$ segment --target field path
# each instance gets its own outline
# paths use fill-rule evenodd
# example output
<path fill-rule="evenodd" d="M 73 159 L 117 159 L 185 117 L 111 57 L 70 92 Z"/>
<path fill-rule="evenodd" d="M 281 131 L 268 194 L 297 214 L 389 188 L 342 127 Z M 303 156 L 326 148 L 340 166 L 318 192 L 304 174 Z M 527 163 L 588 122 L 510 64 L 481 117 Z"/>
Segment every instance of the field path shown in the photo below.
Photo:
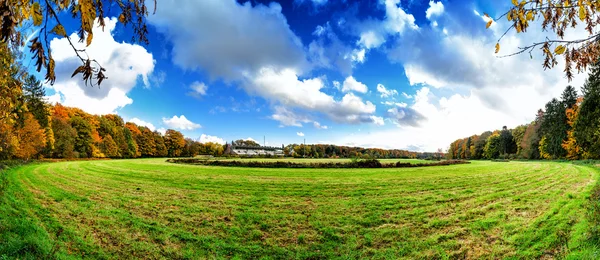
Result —
<path fill-rule="evenodd" d="M 88 161 L 49 163 L 24 166 L 8 172 L 9 186 L 0 199 L 0 239 L 8 242 L 0 246 L 0 256 L 20 255 L 26 258 L 75 258 L 88 257 L 105 259 L 144 258 L 154 259 L 243 258 L 306 259 L 325 258 L 438 259 L 557 258 L 578 248 L 585 242 L 587 229 L 585 204 L 597 177 L 595 168 L 567 163 L 543 162 L 474 162 L 468 165 L 394 169 L 273 169 L 216 167 L 170 164 L 163 159 L 140 159 L 132 160 Z"/>

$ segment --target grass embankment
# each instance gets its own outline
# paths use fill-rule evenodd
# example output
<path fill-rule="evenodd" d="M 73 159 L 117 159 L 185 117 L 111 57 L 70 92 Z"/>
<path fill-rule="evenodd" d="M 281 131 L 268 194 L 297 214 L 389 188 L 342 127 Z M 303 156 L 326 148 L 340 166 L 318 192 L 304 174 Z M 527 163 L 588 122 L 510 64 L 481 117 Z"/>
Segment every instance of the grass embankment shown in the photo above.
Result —
<path fill-rule="evenodd" d="M 264 256 L 272 258 L 364 258 L 369 257 L 394 259 L 477 258 L 551 258 L 572 254 L 573 258 L 591 256 L 595 249 L 588 236 L 593 223 L 587 216 L 589 201 L 597 175 L 595 168 L 564 163 L 542 162 L 513 162 L 505 163 L 477 162 L 467 165 L 397 169 L 275 169 L 202 167 L 167 163 L 159 159 L 139 160 L 126 160 L 52 163 L 19 167 L 5 172 L 8 183 L 0 201 L 0 257 L 41 258 L 224 258 L 228 257 L 257 258 Z"/>

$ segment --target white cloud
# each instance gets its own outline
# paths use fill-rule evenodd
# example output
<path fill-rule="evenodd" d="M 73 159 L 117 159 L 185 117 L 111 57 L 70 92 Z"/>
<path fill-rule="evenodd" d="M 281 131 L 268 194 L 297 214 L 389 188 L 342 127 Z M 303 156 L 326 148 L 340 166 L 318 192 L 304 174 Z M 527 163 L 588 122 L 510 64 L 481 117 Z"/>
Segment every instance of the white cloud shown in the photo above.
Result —
<path fill-rule="evenodd" d="M 302 127 L 302 123 L 308 123 L 312 121 L 309 118 L 305 116 L 299 115 L 288 109 L 282 106 L 276 106 L 274 109 L 274 113 L 271 117 L 271 119 L 275 120 L 280 122 L 280 127 L 289 126 L 291 126 Z"/>
<path fill-rule="evenodd" d="M 302 132 L 297 132 L 297 135 L 301 137 L 304 137 L 306 135 Z"/>
<path fill-rule="evenodd" d="M 139 126 L 144 126 L 151 130 L 151 131 L 155 131 L 156 130 L 155 126 L 151 123 L 147 122 L 137 118 L 133 118 L 128 121 L 131 122 Z"/>
<path fill-rule="evenodd" d="M 190 90 L 191 88 L 193 92 L 189 93 L 192 95 L 197 96 L 205 96 L 207 93 L 208 86 L 202 82 L 196 81 L 190 85 Z"/>
<path fill-rule="evenodd" d="M 383 117 L 374 116 L 370 116 L 371 120 L 373 120 L 373 122 L 374 124 L 382 126 L 385 125 Z"/>
<path fill-rule="evenodd" d="M 327 130 L 328 128 L 329 127 L 325 125 L 321 125 L 319 122 L 315 121 L 313 123 L 314 127 L 318 129 L 322 129 Z"/>
<path fill-rule="evenodd" d="M 216 136 L 206 135 L 207 134 L 202 134 L 199 139 L 199 142 L 202 143 L 207 143 L 209 142 L 214 143 L 223 144 L 227 143 L 223 139 Z"/>
<path fill-rule="evenodd" d="M 352 76 L 348 76 L 344 81 L 342 87 L 342 92 L 349 92 L 353 91 L 361 93 L 365 93 L 369 90 L 368 89 L 366 85 L 360 82 L 356 81 L 356 79 Z"/>
<path fill-rule="evenodd" d="M 381 103 L 388 106 L 396 106 L 401 108 L 405 108 L 409 105 L 408 104 L 403 102 L 398 102 L 386 101 Z"/>
<path fill-rule="evenodd" d="M 290 29 L 285 17 L 281 12 L 282 6 L 274 1 L 268 5 L 254 4 L 248 1 L 241 5 L 234 0 L 218 0 L 206 1 L 184 0 L 162 0 L 158 2 L 157 13 L 148 17 L 149 22 L 157 27 L 158 31 L 164 33 L 173 44 L 172 55 L 173 62 L 180 67 L 188 69 L 201 69 L 207 72 L 213 79 L 222 78 L 228 81 L 239 80 L 244 73 L 254 73 L 265 66 L 282 67 L 292 68 L 297 71 L 303 71 L 308 65 L 304 53 L 302 42 Z"/>
<path fill-rule="evenodd" d="M 171 118 L 163 118 L 162 120 L 164 124 L 171 128 L 182 130 L 194 130 L 202 127 L 201 126 L 201 125 L 194 123 L 190 121 L 183 115 L 179 116 L 179 117 L 175 115 Z"/>
<path fill-rule="evenodd" d="M 398 94 L 397 90 L 389 89 L 391 90 L 386 89 L 385 85 L 379 84 L 377 86 L 377 91 L 381 94 L 381 98 L 384 98 L 391 97 Z"/>
<path fill-rule="evenodd" d="M 410 99 L 414 98 L 413 97 L 413 96 L 408 94 L 404 92 L 402 92 L 402 94 L 405 98 Z"/>
<path fill-rule="evenodd" d="M 142 46 L 116 42 L 112 34 L 117 22 L 116 18 L 105 18 L 105 30 L 97 26 L 97 20 L 93 27 L 94 39 L 91 45 L 86 47 L 84 42 L 80 42 L 76 32 L 69 36 L 77 49 L 85 49 L 90 58 L 97 60 L 106 70 L 107 79 L 103 81 L 101 86 L 86 86 L 80 75 L 70 78 L 73 71 L 82 63 L 73 51 L 66 38 L 56 38 L 51 41 L 50 46 L 56 65 L 57 80 L 53 86 L 46 87 L 56 93 L 50 97 L 51 101 L 59 102 L 66 106 L 78 107 L 89 113 L 98 114 L 116 113 L 117 110 L 134 102 L 127 95 L 136 85 L 140 77 L 145 86 L 150 86 L 149 77 L 154 69 L 155 61 L 152 55 Z"/>
<path fill-rule="evenodd" d="M 372 30 L 371 30 L 360 33 L 360 38 L 358 42 L 358 43 L 368 49 L 372 48 L 376 48 L 378 47 L 385 42 L 385 40 L 384 35 L 379 34 Z"/>
<path fill-rule="evenodd" d="M 436 16 L 440 16 L 444 11 L 444 6 L 442 2 L 441 1 L 437 2 L 435 2 L 432 0 L 430 0 L 429 4 L 429 8 L 426 11 L 426 17 L 428 20 L 432 20 L 432 18 Z"/>
<path fill-rule="evenodd" d="M 418 30 L 419 28 L 415 23 L 415 19 L 413 15 L 408 13 L 402 8 L 400 0 L 386 0 L 380 1 L 385 7 L 385 17 L 383 20 L 369 19 L 365 20 L 353 25 L 358 33 L 359 41 L 358 39 L 358 44 L 366 49 L 377 48 L 386 42 L 386 39 L 391 36 L 398 35 L 403 35 L 408 31 Z"/>
<path fill-rule="evenodd" d="M 159 129 L 155 130 L 163 135 L 165 135 L 165 134 L 167 130 L 167 129 L 160 127 L 162 128 L 157 128 Z"/>
<path fill-rule="evenodd" d="M 264 68 L 256 75 L 248 76 L 248 81 L 245 87 L 249 93 L 256 94 L 287 108 L 296 108 L 317 113 L 323 113 L 331 119 L 337 122 L 356 124 L 357 123 L 374 123 L 370 116 L 374 113 L 376 108 L 370 101 L 363 102 L 363 100 L 351 93 L 344 95 L 341 100 L 336 100 L 331 96 L 321 91 L 324 86 L 322 78 L 315 78 L 300 80 L 294 70 L 286 69 L 278 71 L 270 68 Z"/>

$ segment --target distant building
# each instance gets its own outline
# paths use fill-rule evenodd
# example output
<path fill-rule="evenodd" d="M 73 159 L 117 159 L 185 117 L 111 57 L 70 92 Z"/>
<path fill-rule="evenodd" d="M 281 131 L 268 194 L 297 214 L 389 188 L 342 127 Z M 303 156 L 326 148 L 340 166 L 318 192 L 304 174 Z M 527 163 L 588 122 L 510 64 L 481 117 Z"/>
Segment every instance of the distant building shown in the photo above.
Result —
<path fill-rule="evenodd" d="M 226 149 L 224 153 L 226 155 L 252 156 L 284 156 L 284 151 L 283 153 L 284 146 L 280 147 L 258 146 L 237 145 L 229 143 L 227 143 Z"/>

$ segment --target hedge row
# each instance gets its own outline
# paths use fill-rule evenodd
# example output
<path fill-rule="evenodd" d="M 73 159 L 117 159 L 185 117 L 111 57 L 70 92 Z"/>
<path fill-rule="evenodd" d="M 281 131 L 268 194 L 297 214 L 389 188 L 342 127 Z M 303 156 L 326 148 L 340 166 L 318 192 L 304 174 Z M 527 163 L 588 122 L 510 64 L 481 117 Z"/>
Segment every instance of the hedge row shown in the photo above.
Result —
<path fill-rule="evenodd" d="M 227 160 L 210 160 L 190 158 L 186 158 L 184 159 L 168 159 L 167 162 L 175 163 L 188 164 L 211 166 L 238 167 L 272 168 L 402 168 L 417 167 L 438 166 L 442 166 L 458 164 L 467 164 L 471 162 L 460 160 L 450 160 L 431 163 L 420 163 L 414 164 L 406 162 L 386 163 L 382 163 L 378 160 L 372 159 L 348 162 L 327 162 L 301 163 L 286 161 L 249 161 Z"/>

